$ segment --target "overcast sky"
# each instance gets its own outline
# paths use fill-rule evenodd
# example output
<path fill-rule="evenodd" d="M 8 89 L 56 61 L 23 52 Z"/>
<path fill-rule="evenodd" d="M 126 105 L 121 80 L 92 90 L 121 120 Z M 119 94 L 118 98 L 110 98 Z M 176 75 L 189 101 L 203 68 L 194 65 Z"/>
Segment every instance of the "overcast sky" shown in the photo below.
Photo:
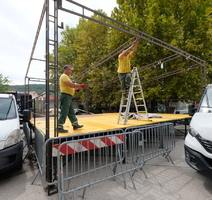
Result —
<path fill-rule="evenodd" d="M 41 13 L 43 6 L 44 0 L 7 0 L 1 1 L 0 12 L 0 35 L 1 33 L 0 41 L 0 72 L 4 77 L 8 77 L 12 82 L 13 85 L 23 85 L 25 81 L 25 77 L 29 61 L 30 56 L 32 49 Z M 85 6 L 94 10 L 101 9 L 106 12 L 109 17 L 113 8 L 117 6 L 116 0 L 109 0 L 105 1 L 97 0 L 74 0 L 77 2 Z M 43 78 L 45 77 L 44 71 L 45 67 L 45 63 L 39 61 L 33 61 L 29 71 L 27 75 L 30 77 Z M 42 27 L 40 36 L 36 48 L 35 53 L 33 57 L 36 58 L 43 59 L 45 51 L 45 32 Z M 71 27 L 75 27 L 78 22 L 79 18 L 73 15 L 68 14 L 64 13 L 59 13 L 59 24 L 62 20 L 65 25 L 69 25 Z M 75 11 L 77 7 L 70 8 Z M 62 6 L 66 6 L 65 2 Z M 70 2 L 67 6 L 71 6 Z M 53 3 L 53 0 L 49 1 Z"/>

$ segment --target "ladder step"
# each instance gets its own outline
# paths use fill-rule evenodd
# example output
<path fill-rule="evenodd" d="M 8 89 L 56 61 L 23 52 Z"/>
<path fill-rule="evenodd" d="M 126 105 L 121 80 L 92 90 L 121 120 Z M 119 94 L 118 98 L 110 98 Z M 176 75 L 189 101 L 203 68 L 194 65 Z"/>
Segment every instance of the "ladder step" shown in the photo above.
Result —
<path fill-rule="evenodd" d="M 56 66 L 50 65 L 49 64 L 49 68 L 54 69 L 56 68 Z"/>
<path fill-rule="evenodd" d="M 54 21 L 50 20 L 49 21 L 49 22 L 56 23 Z"/>
<path fill-rule="evenodd" d="M 55 18 L 53 15 L 49 14 L 49 16 Z"/>

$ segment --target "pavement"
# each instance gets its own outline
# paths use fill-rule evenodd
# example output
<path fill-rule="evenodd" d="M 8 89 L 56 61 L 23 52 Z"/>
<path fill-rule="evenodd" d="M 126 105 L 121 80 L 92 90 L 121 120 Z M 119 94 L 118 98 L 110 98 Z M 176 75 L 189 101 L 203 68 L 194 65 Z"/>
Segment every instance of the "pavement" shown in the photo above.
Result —
<path fill-rule="evenodd" d="M 176 146 L 170 155 L 174 163 L 168 162 L 162 155 L 147 162 L 144 166 L 145 173 L 147 174 L 147 179 L 142 171 L 137 172 L 134 176 L 134 179 L 136 190 L 133 188 L 132 183 L 129 177 L 126 177 L 127 181 L 127 187 L 125 190 L 122 179 L 117 178 L 116 181 L 111 180 L 107 180 L 87 188 L 85 195 L 84 200 L 113 200 L 111 199 L 120 200 L 201 200 L 212 200 L 212 179 L 205 176 L 197 172 L 186 164 L 184 153 L 184 137 L 183 128 L 176 131 Z M 16 171 L 10 172 L 0 175 L 0 200 L 59 200 L 59 194 L 48 196 L 44 188 L 40 175 L 39 174 L 32 185 L 33 180 L 38 171 L 36 163 L 30 164 L 29 160 L 25 159 L 22 171 Z M 77 199 L 81 200 L 82 191 L 77 191 Z M 66 199 L 72 199 L 71 197 Z"/>

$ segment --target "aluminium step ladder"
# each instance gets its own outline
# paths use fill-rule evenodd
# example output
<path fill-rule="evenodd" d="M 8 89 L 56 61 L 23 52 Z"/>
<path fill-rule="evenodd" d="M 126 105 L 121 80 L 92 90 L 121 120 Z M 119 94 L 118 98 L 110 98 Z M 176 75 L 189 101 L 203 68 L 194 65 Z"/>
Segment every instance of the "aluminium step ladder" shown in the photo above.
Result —
<path fill-rule="evenodd" d="M 120 104 L 118 119 L 118 125 L 121 121 L 125 124 L 127 123 L 130 112 L 129 114 L 129 110 L 130 111 L 132 96 L 137 116 L 136 117 L 137 119 L 146 118 L 149 120 L 149 118 L 145 100 L 144 98 L 143 91 L 140 80 L 138 72 L 136 67 L 133 67 L 132 74 L 132 76 L 129 91 L 129 92 L 125 94 L 128 96 L 126 96 L 122 94 L 122 96 Z M 123 119 L 123 120 L 121 119 L 122 117 Z"/>

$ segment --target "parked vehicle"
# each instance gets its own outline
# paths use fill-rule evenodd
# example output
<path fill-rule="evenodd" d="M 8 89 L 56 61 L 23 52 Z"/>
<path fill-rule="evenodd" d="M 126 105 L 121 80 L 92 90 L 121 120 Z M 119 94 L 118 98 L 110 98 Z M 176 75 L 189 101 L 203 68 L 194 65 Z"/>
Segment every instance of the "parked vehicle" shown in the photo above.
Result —
<path fill-rule="evenodd" d="M 0 172 L 2 172 L 15 168 L 21 169 L 22 168 L 23 146 L 23 142 L 21 138 L 20 122 L 18 110 L 16 100 L 14 95 L 12 94 L 1 94 L 0 92 Z"/>
<path fill-rule="evenodd" d="M 196 170 L 204 174 L 207 174 L 207 176 L 212 176 L 212 84 L 208 85 L 203 95 L 199 105 L 196 109 L 194 105 L 189 105 L 189 115 L 193 116 L 191 120 L 189 130 L 187 135 L 185 139 L 185 159 L 188 165 L 195 169 Z"/>

